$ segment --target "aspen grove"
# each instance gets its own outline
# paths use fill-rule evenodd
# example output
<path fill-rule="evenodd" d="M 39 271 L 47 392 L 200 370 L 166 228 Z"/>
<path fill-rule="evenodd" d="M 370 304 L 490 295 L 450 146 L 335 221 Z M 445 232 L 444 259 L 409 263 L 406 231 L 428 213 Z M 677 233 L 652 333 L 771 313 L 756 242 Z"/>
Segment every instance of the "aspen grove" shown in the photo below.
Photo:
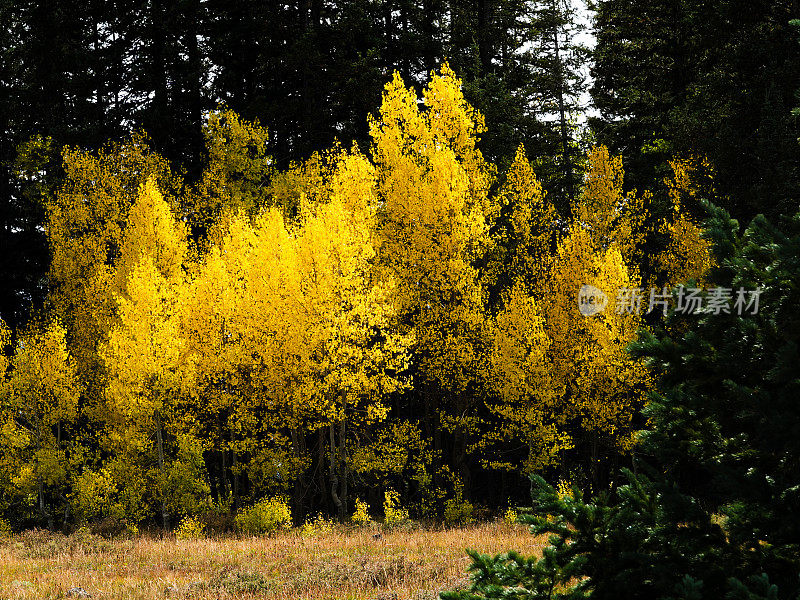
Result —
<path fill-rule="evenodd" d="M 625 191 L 622 161 L 602 146 L 585 149 L 581 190 L 566 209 L 556 210 L 536 176 L 523 147 L 503 171 L 485 159 L 477 145 L 485 130 L 484 117 L 466 102 L 457 75 L 444 63 L 420 96 L 396 74 L 385 86 L 381 105 L 369 122 L 370 147 L 337 145 L 281 170 L 267 153 L 267 130 L 223 107 L 209 114 L 204 128 L 206 159 L 203 173 L 195 179 L 151 150 L 142 132 L 93 152 L 71 147 L 63 151 L 63 179 L 46 201 L 46 233 L 49 244 L 48 298 L 21 333 L 0 326 L 0 512 L 16 526 L 72 524 L 105 520 L 128 527 L 149 523 L 169 529 L 185 516 L 232 515 L 266 498 L 286 497 L 296 517 L 321 511 L 345 521 L 361 497 L 376 511 L 388 491 L 416 517 L 469 520 L 476 506 L 501 506 L 526 497 L 531 473 L 597 490 L 609 485 L 609 463 L 634 452 L 652 379 L 643 362 L 625 351 L 661 314 L 614 310 L 619 288 L 659 288 L 702 278 L 712 264 L 710 247 L 686 207 L 711 180 L 707 163 L 691 156 L 672 160 L 672 173 L 646 190 Z M 595 285 L 610 299 L 607 310 L 589 319 L 579 313 L 576 298 L 583 283 Z M 653 212 L 655 195 L 666 197 L 671 210 Z"/>

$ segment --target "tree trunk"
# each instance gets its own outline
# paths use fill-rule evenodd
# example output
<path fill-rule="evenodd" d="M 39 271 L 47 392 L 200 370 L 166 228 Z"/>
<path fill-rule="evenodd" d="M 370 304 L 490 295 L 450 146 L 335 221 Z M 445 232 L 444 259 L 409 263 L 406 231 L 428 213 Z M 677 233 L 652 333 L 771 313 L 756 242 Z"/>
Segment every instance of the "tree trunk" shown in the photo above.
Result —
<path fill-rule="evenodd" d="M 233 506 L 234 510 L 238 510 L 239 506 L 239 486 L 240 480 L 238 470 L 237 468 L 238 462 L 237 454 L 235 448 L 232 448 L 232 466 L 233 474 L 232 472 L 233 482 Z"/>
<path fill-rule="evenodd" d="M 467 458 L 468 437 L 469 431 L 462 427 L 458 427 L 454 433 L 453 440 L 453 462 L 460 476 L 465 492 L 465 497 L 471 486 L 471 473 Z M 457 407 L 458 412 L 462 414 L 467 414 L 469 407 L 469 400 L 466 396 L 466 391 L 461 397 Z"/>
<path fill-rule="evenodd" d="M 218 417 L 220 447 L 220 457 L 221 471 L 220 478 L 224 495 L 224 499 L 226 502 L 230 494 L 230 489 L 227 474 L 227 459 L 224 441 L 224 431 L 222 427 L 221 417 Z"/>
<path fill-rule="evenodd" d="M 340 482 L 340 495 L 341 505 L 339 508 L 339 517 L 341 522 L 345 521 L 348 509 L 348 470 L 346 454 L 346 421 L 344 415 L 339 425 L 340 467 L 341 471 Z"/>
<path fill-rule="evenodd" d="M 304 508 L 302 505 L 305 492 L 307 486 L 304 472 L 301 472 L 295 481 L 294 486 L 294 506 L 302 513 Z M 304 439 L 302 431 L 298 426 L 291 429 L 292 448 L 294 457 L 299 461 L 305 452 L 304 445 Z"/>
<path fill-rule="evenodd" d="M 330 492 L 331 498 L 338 514 L 341 515 L 343 505 L 338 493 L 339 482 L 337 458 L 337 450 L 335 440 L 335 429 L 334 424 L 329 424 L 329 431 L 330 455 L 330 465 L 329 474 Z"/>
<path fill-rule="evenodd" d="M 164 457 L 162 427 L 160 412 L 156 411 L 156 426 L 157 448 L 159 469 L 162 479 L 161 499 L 162 519 L 162 523 L 164 532 L 169 531 L 169 515 L 167 509 L 165 493 L 166 495 L 164 476 L 165 478 Z"/>
<path fill-rule="evenodd" d="M 328 502 L 328 495 L 326 492 L 326 480 L 325 475 L 326 469 L 325 462 L 325 441 L 324 428 L 320 427 L 317 432 L 318 469 L 317 467 L 318 479 L 318 489 L 322 496 L 322 500 L 327 506 Z"/>

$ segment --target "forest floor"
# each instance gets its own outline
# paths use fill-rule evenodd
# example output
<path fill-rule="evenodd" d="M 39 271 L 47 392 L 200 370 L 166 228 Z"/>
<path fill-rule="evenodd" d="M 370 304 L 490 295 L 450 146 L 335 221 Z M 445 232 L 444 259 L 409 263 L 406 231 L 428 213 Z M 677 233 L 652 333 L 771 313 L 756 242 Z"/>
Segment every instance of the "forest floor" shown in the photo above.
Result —
<path fill-rule="evenodd" d="M 377 528 L 342 529 L 303 538 L 296 529 L 268 537 L 221 536 L 195 540 L 142 536 L 132 539 L 107 540 L 90 534 L 66 536 L 41 532 L 28 532 L 0 542 L 0 600 L 35 600 L 87 597 L 71 589 L 80 588 L 93 599 L 148 600 L 163 598 L 219 599 L 240 598 L 294 600 L 434 600 L 440 591 L 468 586 L 466 547 L 491 555 L 513 549 L 526 554 L 539 554 L 545 540 L 532 537 L 526 526 L 500 521 L 448 529 L 421 529 L 385 531 L 376 538 Z"/>

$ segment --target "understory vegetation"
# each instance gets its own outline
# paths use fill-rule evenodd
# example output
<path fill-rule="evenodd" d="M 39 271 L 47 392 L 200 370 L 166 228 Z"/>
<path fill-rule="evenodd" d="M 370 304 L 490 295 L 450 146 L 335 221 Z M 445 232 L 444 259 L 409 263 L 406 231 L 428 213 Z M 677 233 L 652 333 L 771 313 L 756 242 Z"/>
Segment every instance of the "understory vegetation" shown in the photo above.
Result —
<path fill-rule="evenodd" d="M 456 528 L 428 530 L 421 527 L 382 531 L 379 540 L 374 537 L 381 529 L 332 525 L 329 531 L 304 536 L 296 529 L 262 537 L 215 536 L 184 540 L 147 535 L 109 540 L 81 530 L 68 536 L 33 530 L 9 540 L 0 540 L 0 599 L 37 600 L 61 598 L 70 590 L 79 587 L 94 598 L 108 600 L 168 598 L 207 599 L 262 598 L 314 600 L 350 598 L 357 600 L 391 599 L 406 600 L 435 600 L 441 590 L 467 586 L 465 571 L 468 560 L 462 548 L 476 545 L 491 553 L 513 546 L 535 551 L 538 543 L 522 525 L 509 526 L 502 522 Z"/>

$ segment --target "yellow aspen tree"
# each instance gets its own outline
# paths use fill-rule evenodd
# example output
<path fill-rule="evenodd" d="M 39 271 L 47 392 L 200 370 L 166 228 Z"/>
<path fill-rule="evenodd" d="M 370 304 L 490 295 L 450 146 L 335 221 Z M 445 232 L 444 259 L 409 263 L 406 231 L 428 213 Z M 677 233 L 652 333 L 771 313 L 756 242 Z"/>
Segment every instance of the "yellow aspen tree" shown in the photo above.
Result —
<path fill-rule="evenodd" d="M 580 228 L 566 237 L 559 246 L 550 280 L 547 300 L 543 301 L 551 343 L 550 354 L 553 361 L 554 376 L 564 386 L 571 412 L 577 411 L 586 430 L 602 430 L 609 434 L 625 436 L 624 424 L 629 423 L 633 408 L 632 401 L 635 397 L 631 392 L 641 380 L 635 376 L 641 366 L 628 358 L 624 348 L 636 339 L 637 329 L 642 326 L 641 316 L 636 312 L 618 311 L 615 301 L 619 290 L 636 289 L 638 281 L 630 277 L 620 251 L 614 247 L 599 252 L 592 246 L 589 234 Z M 578 292 L 584 284 L 592 285 L 606 295 L 608 303 L 603 311 L 587 317 L 579 311 Z"/>
<path fill-rule="evenodd" d="M 629 268 L 642 263 L 641 251 L 647 234 L 646 224 L 652 195 L 648 190 L 638 195 L 636 190 L 624 193 L 624 172 L 621 156 L 611 156 L 607 147 L 599 146 L 594 148 L 588 153 L 585 178 L 581 194 L 572 210 L 573 218 L 585 229 L 590 232 L 594 244 L 599 248 L 607 248 L 615 244 Z"/>
<path fill-rule="evenodd" d="M 552 253 L 557 236 L 558 216 L 535 175 L 522 146 L 520 146 L 497 194 L 498 218 L 494 228 L 495 248 L 487 268 L 498 273 L 489 277 L 499 290 L 496 316 L 487 319 L 486 327 L 492 341 L 485 371 L 487 405 L 494 419 L 487 424 L 476 447 L 482 450 L 484 465 L 491 468 L 529 473 L 558 463 L 561 451 L 571 447 L 571 439 L 565 431 L 565 420 L 560 410 L 560 399 L 552 376 L 549 352 L 550 342 L 539 306 L 552 260 Z M 500 458 L 508 449 L 521 446 L 528 449 L 522 462 Z"/>
<path fill-rule="evenodd" d="M 648 194 L 624 193 L 621 161 L 610 156 L 605 148 L 595 148 L 589 155 L 585 187 L 572 211 L 574 219 L 566 236 L 560 241 L 547 279 L 541 307 L 549 340 L 553 380 L 561 386 L 561 404 L 559 409 L 573 438 L 578 435 L 589 438 L 593 484 L 597 484 L 597 464 L 601 443 L 617 450 L 629 450 L 634 442 L 633 417 L 644 402 L 648 379 L 644 366 L 628 356 L 625 347 L 637 337 L 637 330 L 644 325 L 639 308 L 633 299 L 642 293 L 640 272 L 636 260 L 645 237 L 644 222 Z M 581 312 L 579 291 L 585 286 L 593 286 L 602 300 L 597 311 Z M 641 307 L 642 314 L 648 310 L 649 294 L 644 294 Z M 617 304 L 620 297 L 631 302 Z"/>
<path fill-rule="evenodd" d="M 116 295 L 117 319 L 100 351 L 108 373 L 107 399 L 109 413 L 129 435 L 133 432 L 154 443 L 158 464 L 162 520 L 166 530 L 169 524 L 168 501 L 165 490 L 167 471 L 164 438 L 165 427 L 175 415 L 176 399 L 191 390 L 192 360 L 181 332 L 178 303 L 184 279 L 180 257 L 185 254 L 185 238 L 182 227 L 171 216 L 169 208 L 151 178 L 141 187 L 138 200 L 131 210 L 131 221 L 127 230 L 117 270 L 127 274 L 123 289 Z"/>
<path fill-rule="evenodd" d="M 76 419 L 78 412 L 79 387 L 74 363 L 68 351 L 65 330 L 56 319 L 45 325 L 32 325 L 30 330 L 17 341 L 8 385 L 9 391 L 4 436 L 12 442 L 10 450 L 19 454 L 18 464 L 21 468 L 10 481 L 20 493 L 37 494 L 40 515 L 47 518 L 52 527 L 54 515 L 52 507 L 48 510 L 48 490 L 64 488 L 69 476 L 69 467 L 64 446 L 64 428 Z"/>
<path fill-rule="evenodd" d="M 237 354 L 228 359 L 248 379 L 246 396 L 234 407 L 233 417 L 239 441 L 235 450 L 249 453 L 248 477 L 266 486 L 268 477 L 274 485 L 280 464 L 280 481 L 287 485 L 294 483 L 298 502 L 305 482 L 298 480 L 309 463 L 304 434 L 319 427 L 319 413 L 312 395 L 305 392 L 305 367 L 309 363 L 311 350 L 306 344 L 306 320 L 295 300 L 301 292 L 294 235 L 287 230 L 281 210 L 274 207 L 261 212 L 253 229 L 244 219 L 235 220 L 223 245 L 222 257 L 235 288 L 232 298 L 232 312 L 226 327 L 231 333 L 226 345 Z"/>
<path fill-rule="evenodd" d="M 280 209 L 287 221 L 293 221 L 300 213 L 301 196 L 305 196 L 306 200 L 314 203 L 322 201 L 330 195 L 330 184 L 335 157 L 340 154 L 341 148 L 337 142 L 329 149 L 322 152 L 314 152 L 307 160 L 300 162 L 292 162 L 286 170 L 273 173 L 267 188 L 270 206 L 274 206 Z"/>
<path fill-rule="evenodd" d="M 203 428 L 206 452 L 219 452 L 221 463 L 221 496 L 225 497 L 231 492 L 227 478 L 227 461 L 229 450 L 232 411 L 236 401 L 237 381 L 233 380 L 233 374 L 236 370 L 235 357 L 229 346 L 236 342 L 231 339 L 231 318 L 235 289 L 222 258 L 220 249 L 214 246 L 204 257 L 192 279 L 181 288 L 183 292 L 178 303 L 181 332 L 187 344 L 187 349 L 195 358 L 195 378 L 192 390 L 194 417 L 199 426 Z"/>
<path fill-rule="evenodd" d="M 179 188 L 179 180 L 171 172 L 167 161 L 148 148 L 148 141 L 143 135 L 135 134 L 127 141 L 108 144 L 95 153 L 75 148 L 66 148 L 63 155 L 64 181 L 55 195 L 47 202 L 45 227 L 50 249 L 51 260 L 48 275 L 50 287 L 49 300 L 66 328 L 71 351 L 92 412 L 95 407 L 98 412 L 94 417 L 102 419 L 102 390 L 104 386 L 103 372 L 96 347 L 110 329 L 115 311 L 114 291 L 114 262 L 119 256 L 129 209 L 136 202 L 139 187 L 152 175 L 162 188 L 173 191 Z"/>
<path fill-rule="evenodd" d="M 201 386 L 223 379 L 228 391 L 224 403 L 204 402 L 205 406 L 229 410 L 237 435 L 236 449 L 249 456 L 248 474 L 254 479 L 269 471 L 269 463 L 281 462 L 283 477 L 296 478 L 308 463 L 305 435 L 316 432 L 327 437 L 327 471 L 334 504 L 346 513 L 349 460 L 347 442 L 356 430 L 385 419 L 387 410 L 380 399 L 405 384 L 398 375 L 406 368 L 408 339 L 396 333 L 392 283 L 374 270 L 374 222 L 377 205 L 374 170 L 367 159 L 355 151 L 326 156 L 326 176 L 319 178 L 311 198 L 301 191 L 299 216 L 288 229 L 279 208 L 265 209 L 252 224 L 244 214 L 233 217 L 220 246 L 213 248 L 204 258 L 193 287 L 194 301 L 187 301 L 186 318 L 188 338 L 197 349 L 208 343 L 209 356 L 198 357 L 197 376 Z"/>
<path fill-rule="evenodd" d="M 534 173 L 523 146 L 520 145 L 498 193 L 496 203 L 499 209 L 496 247 L 500 250 L 495 263 L 489 267 L 501 271 L 506 280 L 505 285 L 509 288 L 520 282 L 534 294 L 542 277 L 546 276 L 555 245 L 558 223 L 558 215 Z"/>
<path fill-rule="evenodd" d="M 210 233 L 212 238 L 218 236 L 228 219 L 240 211 L 253 217 L 269 201 L 268 182 L 273 168 L 272 159 L 268 152 L 268 131 L 256 122 L 246 121 L 230 109 L 223 108 L 211 112 L 203 129 L 207 156 L 205 168 L 198 183 L 187 195 L 184 201 L 186 205 L 185 210 L 190 224 L 202 233 Z"/>
<path fill-rule="evenodd" d="M 691 159 L 677 159 L 670 161 L 672 176 L 664 179 L 672 205 L 669 217 L 662 220 L 659 226 L 659 231 L 666 239 L 666 246 L 655 260 L 655 267 L 659 272 L 654 274 L 652 281 L 662 283 L 669 287 L 692 280 L 701 285 L 705 275 L 713 265 L 710 241 L 702 237 L 702 229 L 689 214 L 685 206 L 687 201 L 696 202 L 700 193 L 700 180 L 705 176 L 709 181 L 703 182 L 713 190 L 713 175 L 709 164 L 705 160 Z"/>
<path fill-rule="evenodd" d="M 466 454 L 469 437 L 477 432 L 476 401 L 473 388 L 482 370 L 488 345 L 484 325 L 485 288 L 475 265 L 491 248 L 488 224 L 494 210 L 487 191 L 494 178 L 494 170 L 486 164 L 475 145 L 484 128 L 482 116 L 465 102 L 460 82 L 446 64 L 438 75 L 434 73 L 423 95 L 425 110 L 420 110 L 416 94 L 396 74 L 385 88 L 379 115 L 369 120 L 373 160 L 376 166 L 380 209 L 378 218 L 379 262 L 397 281 L 396 298 L 404 325 L 414 331 L 416 343 L 413 357 L 420 370 L 424 388 L 426 428 L 435 435 L 435 450 L 441 449 L 441 429 L 446 428 L 456 436 L 457 460 L 463 477 L 467 479 Z M 438 397 L 449 401 L 439 407 Z"/>
<path fill-rule="evenodd" d="M 293 460 L 286 436 L 279 428 L 293 421 L 286 414 L 292 403 L 279 404 L 264 391 L 276 389 L 280 397 L 288 391 L 270 383 L 278 378 L 284 349 L 274 340 L 293 319 L 283 308 L 282 294 L 286 292 L 281 272 L 284 253 L 280 247 L 289 239 L 280 215 L 275 209 L 268 209 L 252 224 L 249 216 L 241 212 L 231 217 L 221 244 L 213 246 L 203 257 L 180 305 L 183 332 L 196 358 L 193 398 L 194 414 L 203 430 L 206 450 L 219 454 L 220 485 L 224 494 L 233 493 L 234 504 L 238 502 L 238 475 L 245 470 L 256 490 L 274 492 L 269 486 L 270 472 L 275 484 L 277 471 L 274 465 L 281 464 L 280 481 L 289 484 L 296 478 L 300 462 Z M 233 485 L 229 487 L 228 470 L 233 471 Z M 249 456 L 249 464 L 239 462 L 242 456 Z"/>
<path fill-rule="evenodd" d="M 492 324 L 493 341 L 488 380 L 498 399 L 487 403 L 490 409 L 499 419 L 498 425 L 487 430 L 479 444 L 491 452 L 492 458 L 483 460 L 487 466 L 494 469 L 515 470 L 528 474 L 558 463 L 560 451 L 571 448 L 571 439 L 565 431 L 565 416 L 561 410 L 560 399 L 553 379 L 551 359 L 549 355 L 550 341 L 545 330 L 545 324 L 531 290 L 519 282 L 505 294 L 503 308 Z M 496 443 L 521 443 L 527 448 L 527 456 L 522 466 L 498 459 Z"/>
<path fill-rule="evenodd" d="M 372 267 L 375 251 L 373 243 L 375 214 L 377 203 L 373 168 L 364 156 L 354 153 L 341 155 L 337 161 L 331 185 L 331 195 L 328 202 L 307 206 L 302 222 L 294 237 L 300 286 L 298 295 L 291 299 L 290 307 L 295 303 L 304 329 L 303 344 L 307 349 L 305 396 L 313 399 L 328 429 L 329 451 L 329 480 L 331 496 L 342 520 L 347 512 L 349 465 L 347 444 L 348 426 L 357 427 L 383 420 L 389 409 L 381 403 L 382 397 L 399 389 L 405 384 L 397 375 L 407 368 L 406 347 L 410 339 L 394 331 L 395 318 L 392 281 L 377 277 Z"/>
<path fill-rule="evenodd" d="M 174 280 L 181 274 L 187 252 L 186 235 L 185 228 L 177 223 L 169 206 L 158 189 L 155 178 L 150 177 L 140 186 L 137 200 L 128 213 L 126 230 L 124 231 L 119 256 L 114 264 L 114 293 L 126 293 L 131 274 L 143 257 L 149 257 L 155 269 L 166 279 Z"/>
<path fill-rule="evenodd" d="M 358 444 L 354 444 L 349 457 L 352 469 L 372 487 L 384 489 L 392 485 L 392 481 L 403 480 L 413 482 L 418 486 L 419 498 L 417 506 L 421 514 L 434 515 L 436 501 L 441 500 L 445 494 L 444 490 L 434 488 L 431 473 L 434 457 L 430 439 L 426 437 L 418 424 L 404 419 L 390 417 L 383 422 L 364 432 L 368 439 Z"/>

